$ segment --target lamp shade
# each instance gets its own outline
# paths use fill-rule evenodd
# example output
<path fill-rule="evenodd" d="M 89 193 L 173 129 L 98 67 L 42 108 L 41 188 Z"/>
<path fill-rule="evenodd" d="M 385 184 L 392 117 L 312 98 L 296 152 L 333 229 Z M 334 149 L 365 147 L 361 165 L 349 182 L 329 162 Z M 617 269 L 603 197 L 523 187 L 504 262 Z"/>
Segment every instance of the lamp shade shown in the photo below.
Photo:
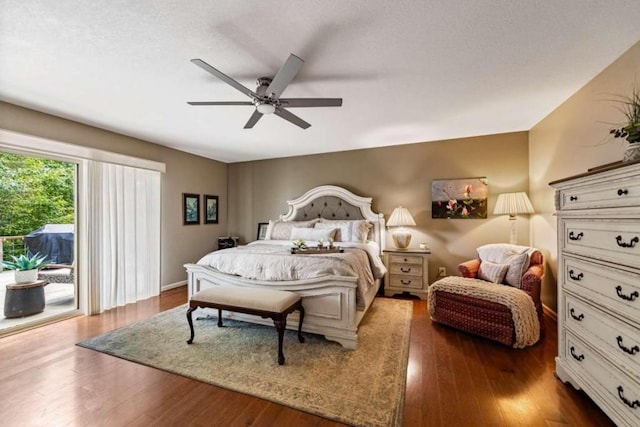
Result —
<path fill-rule="evenodd" d="M 524 192 L 516 192 L 512 193 L 505 193 L 499 194 L 494 210 L 494 215 L 507 214 L 511 216 L 514 216 L 518 214 L 529 214 L 534 213 L 533 207 L 526 193 Z"/>
<path fill-rule="evenodd" d="M 395 208 L 387 222 L 387 226 L 415 226 L 416 224 L 412 216 L 409 211 L 405 207 L 400 206 Z"/>

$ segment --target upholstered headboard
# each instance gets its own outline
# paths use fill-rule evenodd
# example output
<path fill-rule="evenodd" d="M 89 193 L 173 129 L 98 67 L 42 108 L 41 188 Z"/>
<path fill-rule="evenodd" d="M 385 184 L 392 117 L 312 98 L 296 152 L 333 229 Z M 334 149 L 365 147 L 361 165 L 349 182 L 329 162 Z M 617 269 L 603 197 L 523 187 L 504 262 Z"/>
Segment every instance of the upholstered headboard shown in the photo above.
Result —
<path fill-rule="evenodd" d="M 358 196 L 340 186 L 325 185 L 313 188 L 297 199 L 287 201 L 289 212 L 279 218 L 283 220 L 306 220 L 320 217 L 326 219 L 339 220 L 343 219 L 348 220 L 366 219 L 374 225 L 368 238 L 377 242 L 382 250 L 384 249 L 385 239 L 384 233 L 385 221 L 382 213 L 374 213 L 371 209 L 372 198 Z"/>

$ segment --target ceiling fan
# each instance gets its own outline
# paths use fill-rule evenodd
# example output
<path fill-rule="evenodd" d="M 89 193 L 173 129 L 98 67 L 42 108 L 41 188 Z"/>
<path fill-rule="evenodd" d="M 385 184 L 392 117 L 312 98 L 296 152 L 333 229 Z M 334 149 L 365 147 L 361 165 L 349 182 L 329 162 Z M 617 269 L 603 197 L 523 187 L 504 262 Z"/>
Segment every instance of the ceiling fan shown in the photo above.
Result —
<path fill-rule="evenodd" d="M 188 104 L 196 106 L 227 105 L 250 105 L 255 106 L 255 110 L 244 127 L 245 129 L 252 128 L 264 114 L 274 114 L 306 130 L 311 125 L 284 108 L 323 107 L 342 107 L 342 98 L 280 98 L 281 94 L 296 75 L 302 66 L 304 61 L 292 53 L 273 78 L 265 77 L 258 78 L 256 92 L 252 91 L 241 84 L 200 59 L 192 59 L 191 62 L 248 96 L 252 101 L 222 101 L 200 102 L 188 102 Z"/>

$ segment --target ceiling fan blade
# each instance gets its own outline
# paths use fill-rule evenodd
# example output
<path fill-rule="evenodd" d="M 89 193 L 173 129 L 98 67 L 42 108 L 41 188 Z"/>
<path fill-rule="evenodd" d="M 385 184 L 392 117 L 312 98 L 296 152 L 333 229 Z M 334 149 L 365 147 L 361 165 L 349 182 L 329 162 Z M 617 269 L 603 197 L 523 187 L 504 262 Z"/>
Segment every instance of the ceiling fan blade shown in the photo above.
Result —
<path fill-rule="evenodd" d="M 277 99 L 298 72 L 304 63 L 304 61 L 295 55 L 291 54 L 276 74 L 266 91 L 266 95 L 271 97 Z"/>
<path fill-rule="evenodd" d="M 282 106 L 287 108 L 310 107 L 338 107 L 342 106 L 342 98 L 281 98 L 279 100 Z"/>
<path fill-rule="evenodd" d="M 308 129 L 311 125 L 297 116 L 290 112 L 282 108 L 276 108 L 274 114 L 304 129 Z"/>
<path fill-rule="evenodd" d="M 258 97 L 256 93 L 247 88 L 235 80 L 221 72 L 205 62 L 200 59 L 192 59 L 191 62 L 220 79 L 226 83 L 232 86 L 249 97 L 256 98 Z"/>
<path fill-rule="evenodd" d="M 247 101 L 225 101 L 219 102 L 213 101 L 215 102 L 187 102 L 189 105 L 198 106 L 224 105 L 249 105 L 254 106 L 253 102 Z"/>
<path fill-rule="evenodd" d="M 254 128 L 253 127 L 263 115 L 262 113 L 261 113 L 256 109 L 246 124 L 245 123 L 244 129 Z"/>

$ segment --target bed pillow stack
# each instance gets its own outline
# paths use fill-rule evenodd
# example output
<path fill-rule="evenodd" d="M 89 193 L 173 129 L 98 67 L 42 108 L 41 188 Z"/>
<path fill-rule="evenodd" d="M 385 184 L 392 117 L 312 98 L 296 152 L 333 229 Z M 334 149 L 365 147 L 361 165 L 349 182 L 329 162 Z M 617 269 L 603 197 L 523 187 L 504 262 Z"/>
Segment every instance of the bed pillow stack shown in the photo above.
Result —
<path fill-rule="evenodd" d="M 330 220 L 322 218 L 319 222 L 314 225 L 314 228 L 319 229 L 337 229 L 335 236 L 334 241 L 339 242 L 349 242 L 366 243 L 369 230 L 372 226 L 372 224 L 365 220 Z"/>
<path fill-rule="evenodd" d="M 292 228 L 307 228 L 312 229 L 319 219 L 314 219 L 307 221 L 282 221 L 278 220 L 276 221 L 270 220 L 266 231 L 265 240 L 291 240 Z"/>
<path fill-rule="evenodd" d="M 303 228 L 293 227 L 291 233 L 290 239 L 293 240 L 318 241 L 324 241 L 328 242 L 330 239 L 335 241 L 335 235 L 338 230 L 335 228 L 328 229 L 312 228 Z"/>

